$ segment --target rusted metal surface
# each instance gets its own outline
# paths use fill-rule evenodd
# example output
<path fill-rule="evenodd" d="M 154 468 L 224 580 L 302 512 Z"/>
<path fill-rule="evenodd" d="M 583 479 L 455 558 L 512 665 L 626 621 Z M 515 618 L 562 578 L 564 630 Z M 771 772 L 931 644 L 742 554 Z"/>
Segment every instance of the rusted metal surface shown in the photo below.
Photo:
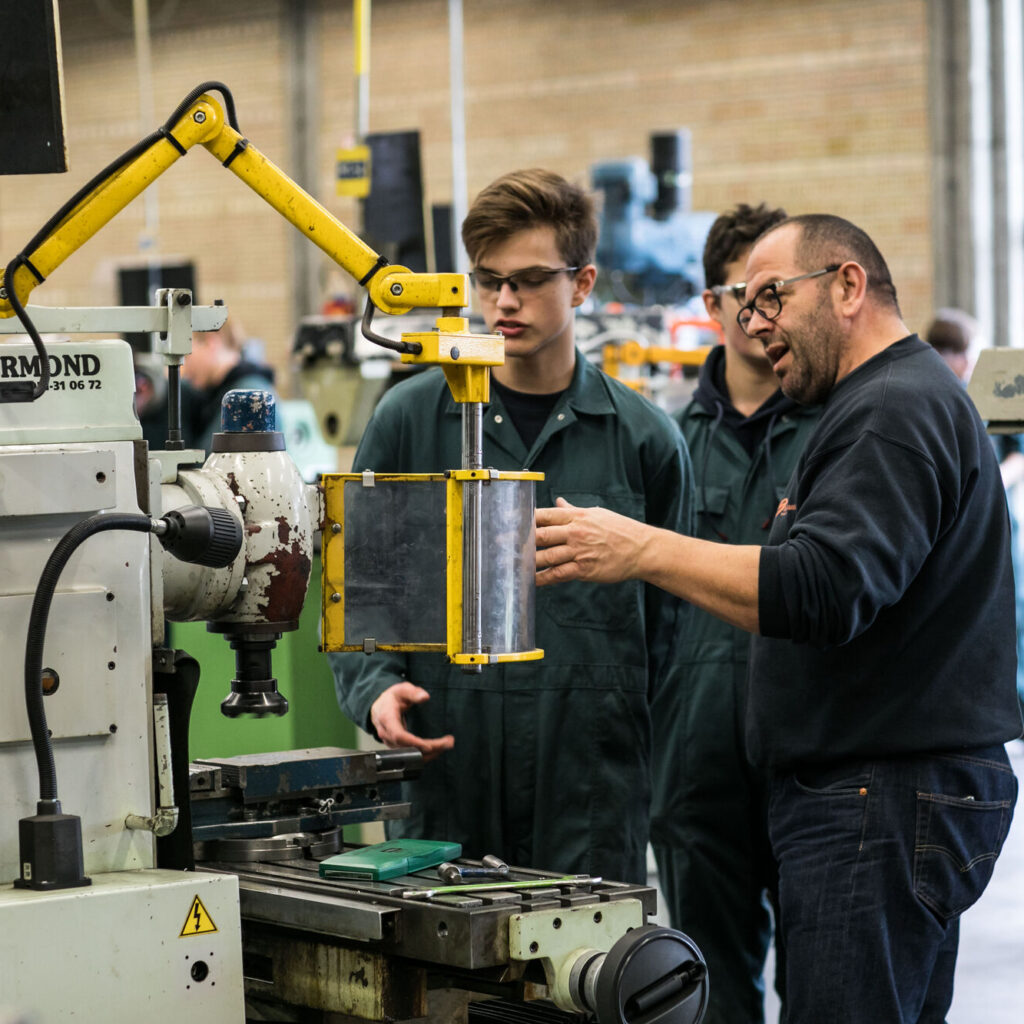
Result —
<path fill-rule="evenodd" d="M 246 982 L 247 993 L 287 1005 L 343 1014 L 370 1021 L 400 1020 L 427 1016 L 426 969 L 371 951 L 367 947 L 312 941 L 276 930 L 256 930 L 249 927 L 243 937 L 244 955 L 251 967 Z"/>
<path fill-rule="evenodd" d="M 246 587 L 242 589 L 226 613 L 218 617 L 220 622 L 289 624 L 297 621 L 307 593 L 312 562 L 312 543 L 316 520 L 307 500 L 308 490 L 291 460 L 285 452 L 219 452 L 210 456 L 203 470 L 221 476 L 242 512 L 244 522 Z"/>

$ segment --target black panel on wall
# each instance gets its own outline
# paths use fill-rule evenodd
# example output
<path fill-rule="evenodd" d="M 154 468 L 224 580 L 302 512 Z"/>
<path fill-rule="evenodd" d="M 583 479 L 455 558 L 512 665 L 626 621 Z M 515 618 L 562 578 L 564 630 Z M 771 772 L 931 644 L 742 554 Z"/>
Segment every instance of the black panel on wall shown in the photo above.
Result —
<path fill-rule="evenodd" d="M 59 27 L 56 0 L 10 0 L 0 5 L 0 152 L 0 174 L 26 174 L 63 172 L 67 170 L 61 95 Z"/>
<path fill-rule="evenodd" d="M 433 233 L 433 242 L 435 261 L 435 273 L 451 273 L 456 271 L 455 260 L 453 249 L 452 218 L 452 204 L 433 204 L 431 208 Z"/>
<path fill-rule="evenodd" d="M 424 212 L 419 131 L 372 133 L 365 137 L 371 151 L 371 175 L 370 194 L 364 201 L 364 235 L 366 243 L 391 261 L 420 273 L 427 270 Z"/>

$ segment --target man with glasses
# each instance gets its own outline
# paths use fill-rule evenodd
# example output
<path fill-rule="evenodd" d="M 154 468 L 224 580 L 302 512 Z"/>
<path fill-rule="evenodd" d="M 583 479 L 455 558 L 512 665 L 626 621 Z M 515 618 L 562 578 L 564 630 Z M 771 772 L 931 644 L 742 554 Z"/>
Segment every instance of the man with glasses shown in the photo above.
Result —
<path fill-rule="evenodd" d="M 937 354 L 904 326 L 886 262 L 865 233 L 837 216 L 807 215 L 786 220 L 759 237 L 747 261 L 745 299 L 736 322 L 761 341 L 785 393 L 803 403 L 824 402 L 823 412 L 775 514 L 767 547 L 719 545 L 654 529 L 607 511 L 566 507 L 538 511 L 538 581 L 640 579 L 656 584 L 753 633 L 746 733 L 749 754 L 769 775 L 769 834 L 779 869 L 779 922 L 786 959 L 786 1023 L 943 1021 L 952 999 L 959 917 L 984 891 L 1009 826 L 1018 789 L 1003 745 L 1022 732 L 1015 691 L 1014 600 L 1007 515 L 998 466 L 977 411 Z"/>
<path fill-rule="evenodd" d="M 468 857 L 497 854 L 510 863 L 643 883 L 646 876 L 650 789 L 650 692 L 671 651 L 681 603 L 663 591 L 630 580 L 611 588 L 582 583 L 537 594 L 536 641 L 545 652 L 543 661 L 489 667 L 475 675 L 463 673 L 436 655 L 331 655 L 339 699 L 345 713 L 390 746 L 415 746 L 431 760 L 408 790 L 413 816 L 389 825 L 389 835 L 459 841 Z M 602 504 L 661 528 L 679 530 L 691 527 L 692 475 L 682 436 L 668 416 L 585 360 L 574 346 L 574 313 L 594 288 L 597 226 L 592 200 L 584 191 L 547 170 L 510 173 L 491 184 L 476 199 L 461 229 L 487 328 L 504 334 L 506 362 L 492 372 L 491 400 L 484 417 L 484 466 L 508 470 L 537 470 L 546 475 L 537 488 L 538 505 L 566 493 L 578 505 Z M 381 401 L 355 455 L 354 468 L 388 472 L 438 472 L 460 464 L 461 414 L 437 368 L 394 387 Z"/>
<path fill-rule="evenodd" d="M 672 669 L 654 698 L 654 791 L 651 837 L 671 924 L 689 934 L 703 951 L 712 981 L 705 1024 L 756 1023 L 764 1020 L 763 967 L 771 937 L 771 917 L 766 892 L 774 894 L 776 882 L 767 829 L 764 776 L 749 765 L 742 736 L 750 634 L 699 610 L 676 648 Z M 694 396 L 678 416 L 693 462 L 696 481 L 697 537 L 718 543 L 764 544 L 777 506 L 797 460 L 818 418 L 819 407 L 803 407 L 782 393 L 760 341 L 745 334 L 735 318 L 745 299 L 744 267 L 753 242 L 764 230 L 786 219 L 784 210 L 741 204 L 714 220 L 703 252 L 706 315 L 721 325 L 724 343 L 713 348 L 703 366 Z"/>

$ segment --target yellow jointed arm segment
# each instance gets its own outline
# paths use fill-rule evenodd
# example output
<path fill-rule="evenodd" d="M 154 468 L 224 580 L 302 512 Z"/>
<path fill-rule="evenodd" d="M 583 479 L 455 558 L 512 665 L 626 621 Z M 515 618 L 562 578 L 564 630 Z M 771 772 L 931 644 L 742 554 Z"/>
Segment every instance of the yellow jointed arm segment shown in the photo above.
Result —
<path fill-rule="evenodd" d="M 378 255 L 229 125 L 224 123 L 215 136 L 203 141 L 205 148 L 344 269 L 359 282 L 379 263 Z M 400 314 L 417 307 L 439 308 L 460 307 L 467 305 L 465 276 L 458 274 L 415 274 L 403 266 L 386 266 L 365 285 L 375 306 L 386 313 Z M 196 106 L 200 109 L 204 103 L 214 108 L 214 102 L 204 95 Z M 191 116 L 203 111 L 196 109 Z"/>
<path fill-rule="evenodd" d="M 164 137 L 121 168 L 84 198 L 27 257 L 44 279 L 191 148 L 200 143 L 361 284 L 380 262 L 377 254 L 250 144 L 225 119 L 222 106 L 208 94 L 204 94 L 185 112 L 170 131 L 181 150 Z M 418 274 L 399 266 L 385 266 L 364 284 L 374 305 L 384 313 L 401 314 L 417 307 L 455 309 L 467 305 L 466 280 L 462 274 Z M 29 268 L 20 265 L 13 276 L 17 295 L 24 305 L 38 280 Z M 7 299 L 0 299 L 0 318 L 14 315 Z"/>
<path fill-rule="evenodd" d="M 26 255 L 44 280 L 72 254 L 93 236 L 184 154 L 165 137 L 155 143 L 115 173 L 79 202 L 35 249 Z M 189 118 L 182 118 L 172 133 L 185 152 L 202 139 L 204 128 Z M 13 274 L 17 297 L 25 305 L 30 293 L 39 282 L 31 271 L 22 264 Z M 9 302 L 4 298 L 0 303 L 0 317 L 9 317 L 15 314 Z"/>

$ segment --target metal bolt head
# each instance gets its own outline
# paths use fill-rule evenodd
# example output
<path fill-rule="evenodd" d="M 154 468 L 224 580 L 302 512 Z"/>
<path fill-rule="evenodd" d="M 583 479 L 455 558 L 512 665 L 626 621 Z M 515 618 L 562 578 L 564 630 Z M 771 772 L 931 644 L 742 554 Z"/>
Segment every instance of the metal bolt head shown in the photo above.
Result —
<path fill-rule="evenodd" d="M 8 296 L 6 288 L 0 287 L 0 299 L 7 300 Z"/>
<path fill-rule="evenodd" d="M 390 288 L 391 294 L 395 296 L 400 296 L 403 292 L 403 286 L 399 283 L 393 283 Z"/>
<path fill-rule="evenodd" d="M 334 603 L 338 603 L 341 599 L 341 593 L 333 592 L 330 599 Z"/>
<path fill-rule="evenodd" d="M 176 300 L 178 305 L 183 307 L 190 305 L 191 301 L 191 295 L 182 293 L 178 295 Z"/>
<path fill-rule="evenodd" d="M 201 124 L 205 122 L 206 118 L 206 113 L 200 110 L 201 111 L 195 111 L 193 115 L 193 119 L 197 124 Z"/>
<path fill-rule="evenodd" d="M 334 523 L 331 528 L 332 534 L 339 534 L 342 528 L 340 523 Z"/>
<path fill-rule="evenodd" d="M 460 357 L 460 351 L 458 347 L 454 346 L 450 350 L 450 355 L 453 360 L 458 360 Z"/>

